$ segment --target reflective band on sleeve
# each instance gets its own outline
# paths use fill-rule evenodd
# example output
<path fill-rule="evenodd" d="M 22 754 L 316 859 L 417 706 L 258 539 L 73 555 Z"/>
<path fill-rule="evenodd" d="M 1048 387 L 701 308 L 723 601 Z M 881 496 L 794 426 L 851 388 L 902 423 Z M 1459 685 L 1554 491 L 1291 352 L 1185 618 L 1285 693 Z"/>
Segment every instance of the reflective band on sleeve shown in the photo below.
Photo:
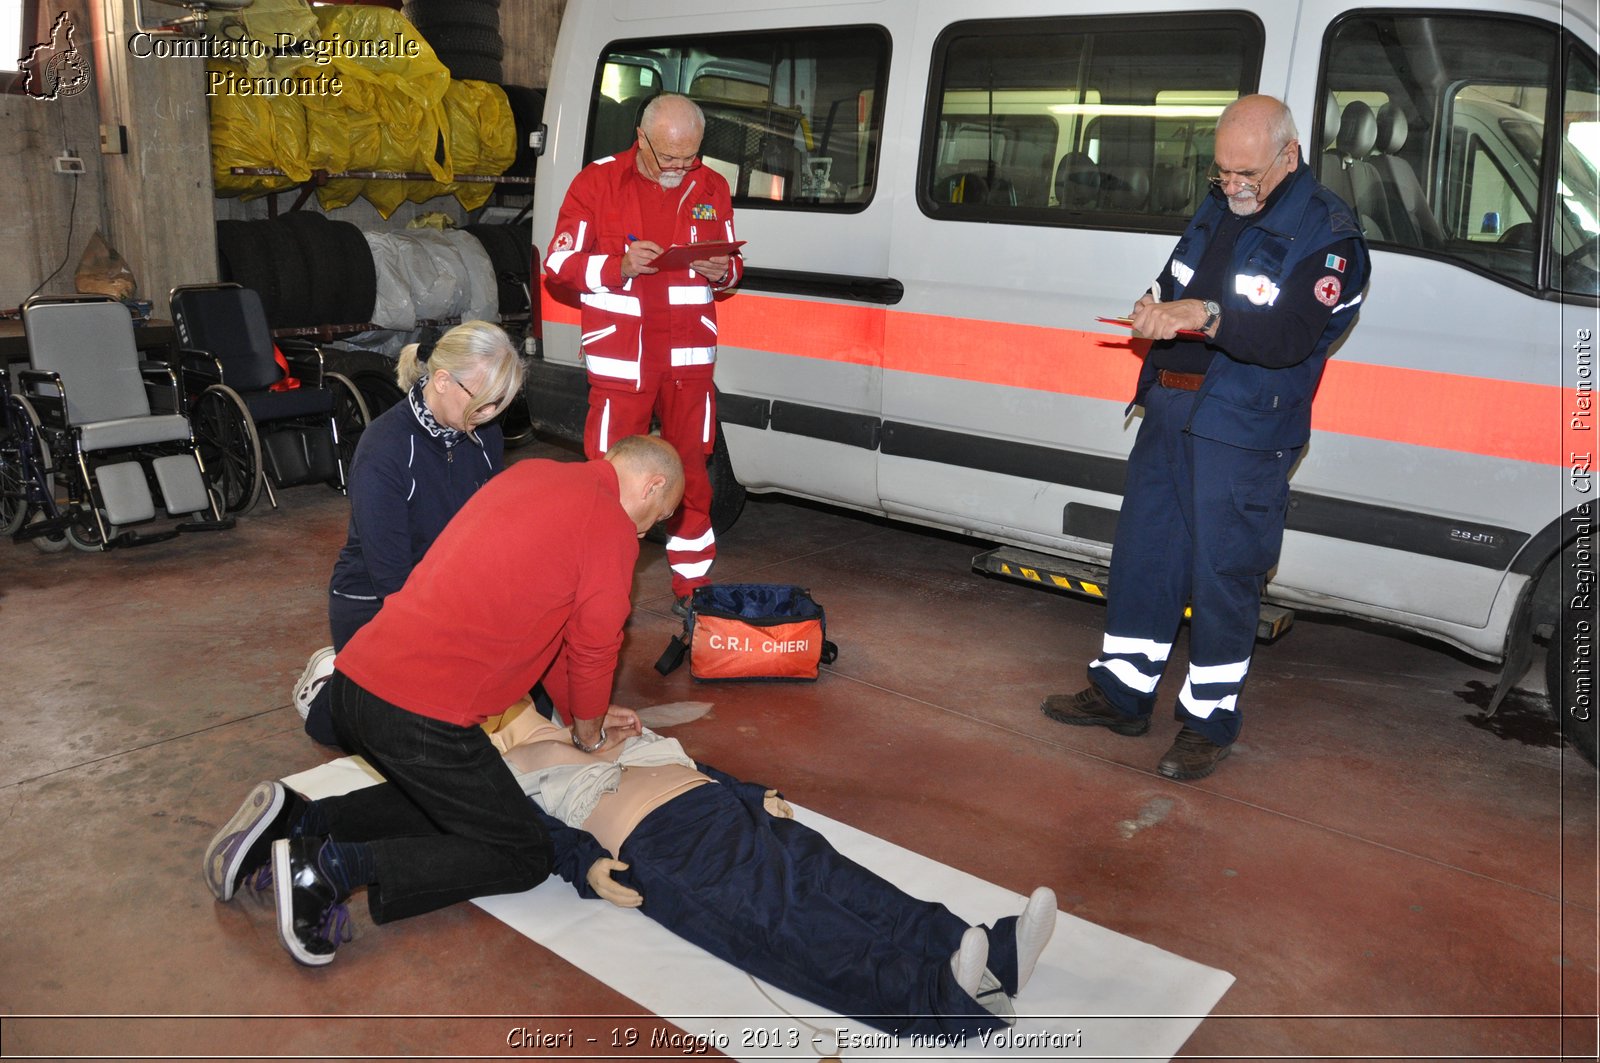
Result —
<path fill-rule="evenodd" d="M 1193 269 L 1178 260 L 1174 259 L 1171 264 L 1171 272 L 1174 278 L 1178 280 L 1180 284 L 1187 286 L 1193 278 Z"/>
<path fill-rule="evenodd" d="M 714 320 L 702 314 L 700 319 L 702 323 L 713 335 L 717 335 L 717 326 Z"/>
<path fill-rule="evenodd" d="M 693 579 L 706 575 L 713 563 L 712 559 L 699 562 L 676 564 L 670 566 L 673 572 L 686 579 Z"/>
<path fill-rule="evenodd" d="M 585 282 L 587 287 L 596 290 L 605 288 L 602 278 L 602 272 L 607 256 L 600 254 L 591 254 L 586 262 Z"/>
<path fill-rule="evenodd" d="M 716 347 L 689 347 L 685 348 L 671 348 L 671 364 L 676 367 L 695 365 L 711 364 L 715 362 Z"/>
<path fill-rule="evenodd" d="M 1155 662 L 1164 662 L 1170 654 L 1171 643 L 1163 644 L 1152 640 L 1131 638 L 1105 634 L 1103 638 L 1102 653 L 1109 655 L 1126 654 L 1136 654 L 1141 655 Z"/>
<path fill-rule="evenodd" d="M 580 219 L 573 249 L 574 251 L 583 249 L 585 245 L 584 241 L 586 236 L 587 222 Z"/>
<path fill-rule="evenodd" d="M 553 252 L 547 256 L 545 264 L 546 268 L 549 272 L 559 272 L 566 260 L 572 256 L 575 252 L 571 250 Z"/>
<path fill-rule="evenodd" d="M 702 285 L 676 285 L 668 287 L 669 303 L 673 305 L 698 305 L 712 302 L 713 294 L 709 287 Z"/>
<path fill-rule="evenodd" d="M 703 535 L 695 539 L 691 540 L 676 536 L 668 538 L 664 548 L 668 551 L 695 552 L 707 549 L 714 545 L 715 539 L 713 531 L 708 529 Z"/>
<path fill-rule="evenodd" d="M 1363 298 L 1362 294 L 1358 294 L 1352 299 L 1334 307 L 1330 314 L 1336 314 L 1342 311 L 1353 307 L 1359 304 Z"/>
<path fill-rule="evenodd" d="M 638 297 L 614 292 L 582 294 L 579 298 L 583 304 L 601 310 L 616 314 L 633 317 L 641 317 L 641 305 Z"/>
<path fill-rule="evenodd" d="M 635 360 L 602 357 L 594 355 L 585 355 L 585 363 L 588 371 L 595 375 L 615 379 L 633 381 L 636 385 L 639 380 L 639 363 Z"/>

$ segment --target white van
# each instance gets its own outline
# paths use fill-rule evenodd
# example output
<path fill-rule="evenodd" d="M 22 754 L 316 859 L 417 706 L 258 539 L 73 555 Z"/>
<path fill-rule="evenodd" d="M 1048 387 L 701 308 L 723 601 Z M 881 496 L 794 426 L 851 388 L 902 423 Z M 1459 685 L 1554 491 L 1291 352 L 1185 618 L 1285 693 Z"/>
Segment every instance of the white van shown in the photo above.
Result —
<path fill-rule="evenodd" d="M 1281 562 L 1265 593 L 1269 606 L 1355 615 L 1428 635 L 1504 665 L 1500 693 L 1526 672 L 1534 637 L 1553 638 L 1548 674 L 1573 741 L 1593 760 L 1593 356 L 1600 272 L 1600 121 L 1593 7 L 1542 0 L 1416 0 L 1390 7 L 1312 0 L 1216 10 L 1173 0 L 842 1 L 802 6 L 780 0 L 642 0 L 568 0 L 546 103 L 548 134 L 533 206 L 535 241 L 548 241 L 567 184 L 583 164 L 628 146 L 643 102 L 661 90 L 691 94 L 708 114 L 703 160 L 730 178 L 748 265 L 742 289 L 719 307 L 718 404 L 724 442 L 713 464 L 719 526 L 732 522 L 746 490 L 789 493 L 1010 544 L 992 565 L 1075 590 L 1095 585 L 1108 558 L 1135 421 L 1124 416 L 1140 360 L 1127 334 L 1096 319 L 1124 313 L 1155 276 L 1205 188 L 1216 116 L 1229 101 L 1256 90 L 1285 98 L 1296 115 L 1309 165 L 1360 211 L 1373 247 L 1373 279 L 1359 321 L 1328 365 L 1315 407 L 1312 439 L 1296 472 Z M 530 384 L 536 424 L 577 438 L 585 407 L 577 311 L 545 295 L 541 355 Z"/>

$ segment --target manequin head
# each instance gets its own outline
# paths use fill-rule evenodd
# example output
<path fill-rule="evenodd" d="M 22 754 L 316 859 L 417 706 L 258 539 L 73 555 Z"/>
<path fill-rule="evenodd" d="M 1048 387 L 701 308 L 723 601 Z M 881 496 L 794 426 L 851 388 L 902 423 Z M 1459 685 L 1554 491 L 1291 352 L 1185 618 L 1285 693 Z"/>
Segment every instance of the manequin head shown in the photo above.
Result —
<path fill-rule="evenodd" d="M 676 94 L 665 94 L 654 97 L 644 108 L 637 131 L 639 172 L 667 189 L 678 188 L 688 173 L 701 166 L 699 154 L 705 126 L 704 116 L 699 106 L 687 97 Z"/>
<path fill-rule="evenodd" d="M 1238 216 L 1256 213 L 1270 194 L 1287 176 L 1298 168 L 1300 145 L 1292 114 L 1283 102 L 1268 95 L 1250 95 L 1235 101 L 1222 112 L 1217 127 L 1211 181 L 1226 195 L 1230 210 Z"/>
<path fill-rule="evenodd" d="M 618 441 L 604 456 L 617 472 L 621 503 L 641 537 L 655 524 L 672 516 L 682 499 L 684 488 L 683 466 L 677 450 L 656 436 L 631 436 Z"/>

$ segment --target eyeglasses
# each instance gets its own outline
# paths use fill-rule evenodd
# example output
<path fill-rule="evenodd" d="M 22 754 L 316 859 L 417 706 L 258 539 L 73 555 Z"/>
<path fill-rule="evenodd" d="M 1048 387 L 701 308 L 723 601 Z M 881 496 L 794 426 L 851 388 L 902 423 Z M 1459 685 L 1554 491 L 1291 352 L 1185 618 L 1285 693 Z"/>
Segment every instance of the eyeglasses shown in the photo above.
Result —
<path fill-rule="evenodd" d="M 664 156 L 657 152 L 648 136 L 641 127 L 639 131 L 650 151 L 659 169 L 666 171 L 691 171 L 698 168 L 701 164 L 699 152 L 686 156 Z"/>
<path fill-rule="evenodd" d="M 1240 192 L 1253 195 L 1260 191 L 1261 183 L 1265 177 L 1282 158 L 1290 142 L 1286 142 L 1278 148 L 1269 164 L 1262 169 L 1240 171 L 1220 169 L 1213 163 L 1206 179 L 1215 187 L 1225 191 L 1227 185 L 1238 182 Z"/>
<path fill-rule="evenodd" d="M 497 409 L 499 404 L 494 402 L 486 402 L 480 406 L 478 412 L 486 416 L 491 416 Z M 450 379 L 467 394 L 470 400 L 476 401 L 476 394 L 458 379 L 450 374 Z"/>

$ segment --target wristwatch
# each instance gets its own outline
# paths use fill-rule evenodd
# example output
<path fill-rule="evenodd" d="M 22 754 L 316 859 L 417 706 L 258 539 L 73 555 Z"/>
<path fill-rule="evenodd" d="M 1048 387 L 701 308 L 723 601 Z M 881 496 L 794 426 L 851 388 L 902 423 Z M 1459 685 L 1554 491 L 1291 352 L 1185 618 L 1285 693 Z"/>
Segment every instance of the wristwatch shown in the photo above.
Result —
<path fill-rule="evenodd" d="M 605 745 L 607 738 L 605 729 L 602 724 L 599 737 L 593 746 L 587 746 L 582 743 L 575 729 L 571 732 L 571 741 L 577 749 L 585 753 L 595 753 Z"/>
<path fill-rule="evenodd" d="M 1216 301 L 1208 299 L 1201 303 L 1208 317 L 1198 331 L 1209 332 L 1219 319 L 1221 312 L 1221 307 Z"/>

